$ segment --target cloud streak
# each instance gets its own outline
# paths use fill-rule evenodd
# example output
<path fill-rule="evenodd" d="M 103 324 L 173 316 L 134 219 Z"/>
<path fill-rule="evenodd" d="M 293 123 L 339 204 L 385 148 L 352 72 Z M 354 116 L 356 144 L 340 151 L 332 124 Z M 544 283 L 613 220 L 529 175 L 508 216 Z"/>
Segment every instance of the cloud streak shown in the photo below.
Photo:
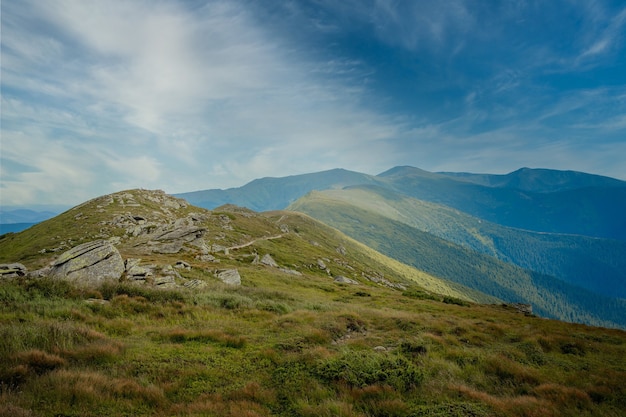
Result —
<path fill-rule="evenodd" d="M 487 169 L 500 172 L 551 161 L 540 153 L 557 145 L 563 157 L 556 168 L 578 169 L 625 177 L 626 172 L 606 154 L 608 146 L 567 140 L 584 134 L 622 149 L 616 138 L 623 134 L 626 111 L 624 82 L 615 74 L 604 83 L 585 81 L 594 67 L 619 73 L 618 52 L 622 51 L 626 9 L 614 10 L 599 3 L 592 7 L 573 3 L 561 4 L 566 16 L 553 32 L 548 22 L 559 6 L 538 10 L 525 3 L 477 7 L 474 2 L 458 0 L 441 7 L 433 3 L 372 0 L 368 2 L 212 0 L 200 3 L 171 0 L 103 1 L 56 0 L 48 2 L 28 1 L 2 3 L 2 169 L 0 205 L 76 202 L 126 187 L 162 188 L 169 192 L 238 186 L 257 177 L 288 175 L 340 167 L 376 174 L 398 164 L 418 165 L 426 169 Z M 567 13 L 583 20 L 572 47 L 559 48 L 558 30 L 567 29 Z M 592 163 L 577 156 L 582 151 L 595 155 Z M 560 85 L 563 73 L 573 79 L 569 85 Z"/>

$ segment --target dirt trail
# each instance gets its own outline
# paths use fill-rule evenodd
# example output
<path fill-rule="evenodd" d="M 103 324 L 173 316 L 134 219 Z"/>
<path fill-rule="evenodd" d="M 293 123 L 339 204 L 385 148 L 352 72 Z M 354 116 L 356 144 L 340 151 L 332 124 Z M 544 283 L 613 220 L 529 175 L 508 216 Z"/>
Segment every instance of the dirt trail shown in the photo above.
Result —
<path fill-rule="evenodd" d="M 278 235 L 258 238 L 243 244 L 232 246 L 226 249 L 231 250 L 235 250 L 243 248 L 251 245 L 255 243 L 260 240 L 269 240 L 278 239 L 283 237 L 283 233 Z"/>

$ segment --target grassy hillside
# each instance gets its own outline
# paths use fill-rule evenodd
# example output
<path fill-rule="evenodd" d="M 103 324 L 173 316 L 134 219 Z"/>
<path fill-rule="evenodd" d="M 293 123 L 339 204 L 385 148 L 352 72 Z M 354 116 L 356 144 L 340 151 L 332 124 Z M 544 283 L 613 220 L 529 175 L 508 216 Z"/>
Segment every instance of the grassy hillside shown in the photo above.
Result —
<path fill-rule="evenodd" d="M 228 205 L 210 213 L 139 189 L 93 200 L 43 224 L 38 228 L 0 239 L 2 260 L 21 261 L 32 268 L 45 264 L 62 252 L 50 250 L 103 235 L 113 238 L 124 257 L 141 255 L 150 262 L 172 264 L 181 258 L 192 266 L 179 272 L 184 278 L 204 281 L 204 289 L 160 289 L 123 282 L 104 284 L 94 288 L 77 288 L 62 280 L 18 278 L 0 280 L 0 416 L 291 416 L 554 416 L 622 416 L 626 408 L 626 332 L 558 322 L 525 315 L 511 306 L 475 304 L 450 295 L 459 291 L 432 277 L 396 263 L 306 216 L 291 212 L 256 213 Z M 215 261 L 196 260 L 193 246 L 177 254 L 147 254 L 119 220 L 119 216 L 172 224 L 190 215 L 203 221 L 207 242 L 231 249 L 214 252 Z M 237 268 L 242 278 L 242 286 L 227 286 L 214 278 L 214 268 Z M 270 254 L 283 269 L 250 262 L 258 254 Z M 374 275 L 406 286 L 404 291 L 365 278 Z M 437 284 L 448 296 L 427 291 L 414 282 Z M 335 274 L 354 278 L 359 284 L 338 284 L 331 279 Z M 322 258 L 333 274 L 320 269 L 317 260 Z"/>
<path fill-rule="evenodd" d="M 626 251 L 626 242 L 575 235 L 542 233 L 506 227 L 476 218 L 449 207 L 416 199 L 376 186 L 355 186 L 340 190 L 329 190 L 313 195 L 317 198 L 345 202 L 403 223 L 446 240 L 479 252 L 539 273 L 556 277 L 574 285 L 608 297 L 626 298 L 626 259 L 623 255 Z"/>
<path fill-rule="evenodd" d="M 559 319 L 608 326 L 626 327 L 626 300 L 610 298 L 595 294 L 551 277 L 520 268 L 438 238 L 430 234 L 410 227 L 404 223 L 379 214 L 377 210 L 369 210 L 337 199 L 325 192 L 314 192 L 289 207 L 294 210 L 302 211 L 336 228 L 379 251 L 422 270 L 511 302 L 523 302 L 532 304 L 538 314 Z M 389 215 L 393 210 L 392 206 L 381 210 Z M 372 200 L 371 205 L 378 207 L 377 200 Z"/>

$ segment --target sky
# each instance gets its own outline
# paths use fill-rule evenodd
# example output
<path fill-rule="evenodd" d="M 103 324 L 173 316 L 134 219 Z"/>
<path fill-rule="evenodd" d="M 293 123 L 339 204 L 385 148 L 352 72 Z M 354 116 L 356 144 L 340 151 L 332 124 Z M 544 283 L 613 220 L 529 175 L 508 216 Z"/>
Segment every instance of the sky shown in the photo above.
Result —
<path fill-rule="evenodd" d="M 524 167 L 585 171 L 626 180 L 626 4 L 622 1 L 562 0 L 538 1 L 322 0 L 2 0 L 1 5 L 1 78 L 0 207 L 45 204 L 75 205 L 96 196 L 131 188 L 161 189 L 169 193 L 241 186 L 256 178 L 285 176 L 341 168 L 375 175 L 400 164 L 429 170 L 503 174 Z"/>

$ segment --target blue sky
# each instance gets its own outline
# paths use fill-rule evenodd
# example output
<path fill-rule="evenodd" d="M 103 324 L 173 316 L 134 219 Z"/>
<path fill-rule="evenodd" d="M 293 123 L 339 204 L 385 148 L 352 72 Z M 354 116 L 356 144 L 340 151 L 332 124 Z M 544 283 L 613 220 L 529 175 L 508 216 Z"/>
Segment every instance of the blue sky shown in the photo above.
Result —
<path fill-rule="evenodd" d="M 3 0 L 1 7 L 2 123 L 0 205 L 60 204 L 73 205 L 99 195 L 130 188 L 160 188 L 170 193 L 239 186 L 258 177 L 294 175 L 339 167 L 375 175 L 396 165 L 411 165 L 431 171 L 457 171 L 507 173 L 523 166 L 578 170 L 626 179 L 626 6 L 623 1 L 482 1 L 302 0 L 282 1 L 220 0 L 168 1 Z"/>

